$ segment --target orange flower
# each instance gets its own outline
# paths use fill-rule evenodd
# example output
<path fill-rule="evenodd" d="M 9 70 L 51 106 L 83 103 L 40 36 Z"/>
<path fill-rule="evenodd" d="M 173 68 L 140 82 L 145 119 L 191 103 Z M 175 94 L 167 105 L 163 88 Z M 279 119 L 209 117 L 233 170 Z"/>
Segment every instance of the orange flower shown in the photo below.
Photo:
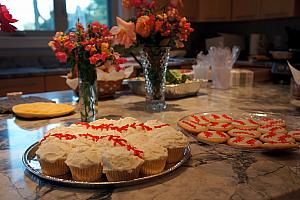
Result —
<path fill-rule="evenodd" d="M 113 44 L 120 44 L 125 46 L 125 48 L 128 48 L 133 45 L 136 41 L 136 39 L 135 26 L 133 22 L 127 22 L 118 17 L 116 18 L 117 24 L 119 26 L 116 26 L 112 27 L 111 32 L 114 37 Z"/>
<path fill-rule="evenodd" d="M 153 27 L 153 22 L 149 16 L 142 16 L 138 18 L 136 24 L 136 32 L 140 35 L 145 38 L 149 36 Z"/>

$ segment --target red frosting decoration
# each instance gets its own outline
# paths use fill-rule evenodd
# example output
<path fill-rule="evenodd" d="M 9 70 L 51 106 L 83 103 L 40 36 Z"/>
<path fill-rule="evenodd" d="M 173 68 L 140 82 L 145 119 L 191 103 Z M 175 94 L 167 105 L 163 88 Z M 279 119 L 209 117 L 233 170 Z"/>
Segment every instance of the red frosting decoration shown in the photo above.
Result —
<path fill-rule="evenodd" d="M 200 119 L 196 116 L 193 114 L 190 116 L 193 117 L 198 124 L 200 121 Z"/>
<path fill-rule="evenodd" d="M 118 144 L 124 147 L 125 145 L 128 151 L 133 151 L 134 155 L 139 157 L 142 158 L 143 151 L 139 150 L 132 146 L 128 144 L 127 145 L 127 141 L 119 136 L 110 135 L 100 136 L 95 136 L 88 133 L 84 133 L 86 134 L 79 134 L 79 137 L 90 138 L 94 141 L 98 143 L 100 139 L 104 139 L 105 137 L 108 141 L 112 141 L 115 147 L 117 143 Z M 43 136 L 45 137 L 40 141 L 41 143 L 51 136 L 57 137 L 57 138 L 61 139 L 70 140 L 75 139 L 78 137 L 75 135 L 65 134 L 59 133 L 55 133 L 55 134 Z"/>
<path fill-rule="evenodd" d="M 246 124 L 242 121 L 238 120 L 234 120 L 232 121 L 240 124 L 242 125 L 244 125 Z"/>
<path fill-rule="evenodd" d="M 222 124 L 223 129 L 224 128 L 226 128 L 231 125 L 228 123 L 225 124 Z"/>
<path fill-rule="evenodd" d="M 255 139 L 251 139 L 249 140 L 245 143 L 252 145 L 253 146 L 256 142 L 256 140 Z"/>
<path fill-rule="evenodd" d="M 208 138 L 212 136 L 213 134 L 210 132 L 206 131 L 202 133 L 206 136 L 204 137 L 207 137 Z"/>
<path fill-rule="evenodd" d="M 201 116 L 201 119 L 207 122 L 209 122 L 209 121 L 205 116 Z"/>
<path fill-rule="evenodd" d="M 195 129 L 196 129 L 196 126 L 186 121 L 182 120 L 181 122 L 190 126 Z"/>
<path fill-rule="evenodd" d="M 211 116 L 215 119 L 220 119 L 220 116 L 219 116 L 215 114 L 211 114 Z"/>
<path fill-rule="evenodd" d="M 289 138 L 292 138 L 292 136 L 288 135 L 283 135 L 281 136 L 277 139 L 281 142 L 289 142 L 285 139 Z"/>
<path fill-rule="evenodd" d="M 142 127 L 142 129 L 147 131 L 151 131 L 153 129 L 151 127 L 147 126 L 143 123 L 139 124 L 138 126 Z"/>
<path fill-rule="evenodd" d="M 224 138 L 226 138 L 226 136 L 223 132 L 219 131 L 216 131 L 216 134 Z"/>
<path fill-rule="evenodd" d="M 258 125 L 258 123 L 251 119 L 248 119 L 248 120 L 251 124 Z"/>
<path fill-rule="evenodd" d="M 238 143 L 244 140 L 244 137 L 240 136 L 237 136 L 235 140 L 234 140 L 231 142 Z"/>
<path fill-rule="evenodd" d="M 238 135 L 239 134 L 243 134 L 248 135 L 255 136 L 255 134 L 250 132 L 242 131 L 234 131 L 233 133 Z"/>
<path fill-rule="evenodd" d="M 218 122 L 212 122 L 211 121 L 210 126 L 216 126 L 220 123 Z"/>
<path fill-rule="evenodd" d="M 170 126 L 170 124 L 164 124 L 160 125 L 153 126 L 155 127 L 153 128 L 157 128 L 155 129 L 160 128 L 167 126 Z"/>
<path fill-rule="evenodd" d="M 226 114 L 222 114 L 222 118 L 223 117 L 231 121 L 234 119 L 232 118 Z"/>

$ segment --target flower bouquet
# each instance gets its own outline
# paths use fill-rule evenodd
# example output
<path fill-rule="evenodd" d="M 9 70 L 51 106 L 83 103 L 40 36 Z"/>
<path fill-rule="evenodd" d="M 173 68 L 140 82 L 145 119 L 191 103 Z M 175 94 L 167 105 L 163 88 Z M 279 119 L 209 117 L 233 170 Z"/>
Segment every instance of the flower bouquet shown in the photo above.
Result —
<path fill-rule="evenodd" d="M 124 68 L 119 65 L 125 63 L 126 59 L 122 58 L 119 53 L 115 52 L 111 46 L 112 36 L 106 25 L 101 24 L 98 22 L 94 22 L 87 24 L 87 28 L 85 30 L 81 22 L 76 22 L 76 31 L 67 33 L 57 32 L 52 41 L 47 44 L 51 47 L 59 61 L 65 63 L 71 67 L 71 71 L 68 75 L 67 82 L 75 91 L 79 84 L 79 103 L 82 115 L 82 121 L 92 121 L 96 114 L 96 109 L 98 96 L 96 95 L 101 93 L 102 83 L 98 84 L 98 81 L 105 81 L 106 79 L 100 80 L 104 77 L 106 78 L 113 74 L 114 79 L 110 78 L 110 81 L 121 81 L 125 76 Z"/>
<path fill-rule="evenodd" d="M 165 84 L 166 74 L 169 56 L 170 47 L 184 48 L 183 42 L 186 41 L 189 35 L 193 30 L 185 17 L 181 16 L 178 10 L 178 7 L 183 5 L 181 0 L 163 0 L 159 1 L 149 0 L 122 0 L 123 7 L 136 11 L 133 17 L 125 21 L 118 17 L 116 20 L 118 25 L 111 29 L 111 32 L 114 37 L 113 44 L 123 48 L 123 50 L 138 51 L 140 55 L 140 59 L 137 59 L 134 53 L 131 54 L 143 68 L 145 79 L 146 101 L 146 109 L 154 111 L 160 111 L 166 108 L 164 92 L 165 90 Z"/>
<path fill-rule="evenodd" d="M 6 32 L 15 32 L 17 28 L 10 23 L 14 23 L 18 21 L 19 20 L 13 19 L 13 18 L 11 14 L 9 12 L 6 6 L 5 5 L 1 5 L 1 2 L 0 5 L 0 30 Z"/>

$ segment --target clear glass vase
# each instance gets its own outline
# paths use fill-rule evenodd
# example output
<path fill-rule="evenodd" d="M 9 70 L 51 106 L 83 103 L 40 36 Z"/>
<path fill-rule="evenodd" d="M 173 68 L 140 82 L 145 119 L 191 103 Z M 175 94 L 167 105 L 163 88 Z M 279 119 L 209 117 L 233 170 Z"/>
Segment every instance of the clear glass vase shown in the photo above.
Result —
<path fill-rule="evenodd" d="M 140 52 L 141 57 L 140 61 L 143 68 L 145 79 L 146 103 L 146 110 L 153 111 L 161 111 L 166 109 L 165 96 L 165 88 L 166 72 L 168 64 L 170 47 L 144 47 Z"/>
<path fill-rule="evenodd" d="M 78 65 L 79 79 L 79 109 L 82 123 L 83 122 L 90 122 L 96 120 L 97 114 L 98 103 L 97 90 L 97 78 L 96 71 L 93 66 L 88 66 Z"/>

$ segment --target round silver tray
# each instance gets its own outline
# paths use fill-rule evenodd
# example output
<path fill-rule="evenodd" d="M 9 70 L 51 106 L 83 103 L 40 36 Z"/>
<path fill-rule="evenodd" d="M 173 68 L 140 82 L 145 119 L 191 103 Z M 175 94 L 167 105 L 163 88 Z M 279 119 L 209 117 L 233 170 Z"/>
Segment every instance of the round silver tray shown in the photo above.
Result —
<path fill-rule="evenodd" d="M 203 140 L 198 139 L 195 134 L 191 133 L 192 132 L 187 131 L 180 126 L 178 124 L 179 121 L 183 119 L 188 116 L 186 116 L 177 121 L 177 129 L 184 133 L 185 134 L 194 138 L 198 143 L 203 144 L 214 146 L 216 146 L 224 148 L 236 150 L 248 152 L 276 152 L 281 151 L 279 152 L 286 151 L 291 151 L 300 150 L 300 146 L 295 148 L 279 149 L 273 149 L 253 148 L 247 148 L 232 146 L 228 145 L 224 143 L 216 143 L 210 142 Z M 282 115 L 275 113 L 268 113 L 259 111 L 255 112 L 245 112 L 239 113 L 222 111 L 214 111 L 216 112 L 212 112 L 194 113 L 195 114 L 205 114 L 203 115 L 215 113 L 219 114 L 224 113 L 225 113 L 233 117 L 234 118 L 250 118 L 257 119 L 266 117 L 275 118 L 279 118 L 283 119 L 284 118 Z M 299 144 L 299 142 L 296 143 Z"/>
<path fill-rule="evenodd" d="M 185 163 L 189 159 L 191 150 L 190 146 L 186 146 L 183 159 L 177 163 L 172 164 L 172 166 L 167 165 L 164 171 L 158 174 L 147 176 L 142 177 L 135 179 L 127 181 L 109 182 L 104 180 L 97 182 L 84 182 L 72 180 L 71 176 L 70 174 L 59 177 L 54 177 L 46 175 L 41 172 L 41 168 L 35 153 L 38 148 L 38 142 L 36 142 L 27 149 L 24 154 L 22 158 L 23 163 L 27 169 L 33 174 L 40 178 L 60 184 L 68 186 L 76 187 L 91 188 L 98 188 L 112 186 L 127 186 L 141 183 L 150 181 L 157 178 L 164 176 L 175 170 Z"/>

